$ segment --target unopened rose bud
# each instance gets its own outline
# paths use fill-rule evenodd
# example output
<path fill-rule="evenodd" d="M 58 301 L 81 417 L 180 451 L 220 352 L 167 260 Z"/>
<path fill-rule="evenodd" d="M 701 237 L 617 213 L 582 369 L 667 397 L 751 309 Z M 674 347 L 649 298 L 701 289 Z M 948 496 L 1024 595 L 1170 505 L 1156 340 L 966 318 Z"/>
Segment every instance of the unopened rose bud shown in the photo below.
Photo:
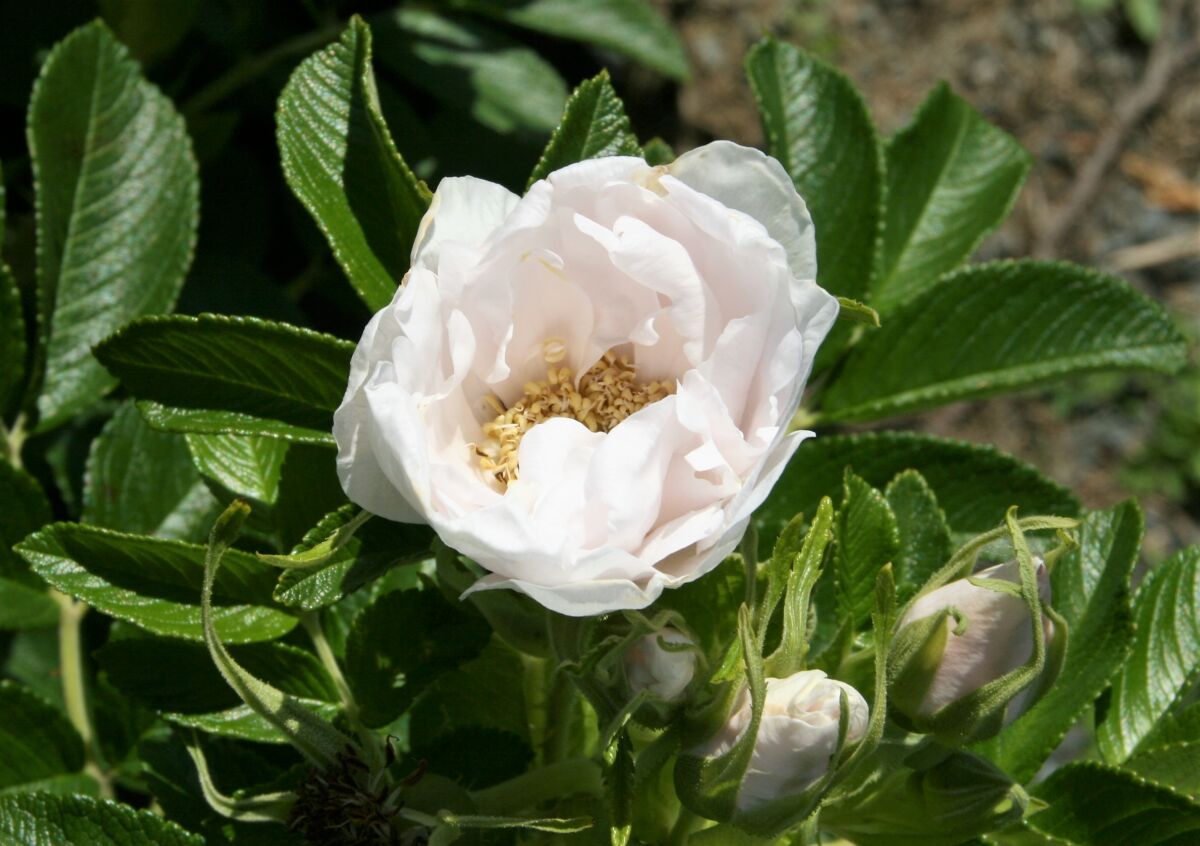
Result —
<path fill-rule="evenodd" d="M 829 678 L 820 670 L 808 670 L 780 679 L 766 678 L 766 699 L 750 762 L 737 797 L 739 811 L 751 811 L 777 798 L 799 794 L 814 784 L 826 773 L 837 750 L 842 692 L 848 704 L 846 745 L 855 744 L 865 736 L 869 714 L 867 702 L 857 690 L 849 685 Z M 704 754 L 714 756 L 728 751 L 746 730 L 753 716 L 749 691 L 743 691 L 727 723 Z"/>
<path fill-rule="evenodd" d="M 1035 649 L 1030 610 L 1022 596 L 978 583 L 981 579 L 1020 585 L 1020 568 L 1015 560 L 981 570 L 969 577 L 953 581 L 917 599 L 901 619 L 898 633 L 903 636 L 906 629 L 941 618 L 941 623 L 922 635 L 928 645 L 912 662 L 931 668 L 909 673 L 903 690 L 893 690 L 893 702 L 900 712 L 917 721 L 932 717 L 941 710 L 1029 662 Z M 1040 684 L 1032 683 L 1009 702 L 1006 719 L 1014 719 L 1031 701 Z M 1050 599 L 1049 577 L 1043 561 L 1035 559 L 1040 602 L 1047 604 Z M 1055 634 L 1055 626 L 1049 617 L 1042 614 L 1043 632 L 1048 645 Z"/>
<path fill-rule="evenodd" d="M 668 701 L 676 699 L 683 693 L 694 677 L 696 664 L 696 652 L 691 648 L 667 649 L 659 642 L 682 647 L 690 647 L 694 642 L 681 632 L 668 626 L 657 633 L 643 637 L 631 646 L 625 656 L 626 675 L 631 689 L 636 693 L 646 691 Z"/>

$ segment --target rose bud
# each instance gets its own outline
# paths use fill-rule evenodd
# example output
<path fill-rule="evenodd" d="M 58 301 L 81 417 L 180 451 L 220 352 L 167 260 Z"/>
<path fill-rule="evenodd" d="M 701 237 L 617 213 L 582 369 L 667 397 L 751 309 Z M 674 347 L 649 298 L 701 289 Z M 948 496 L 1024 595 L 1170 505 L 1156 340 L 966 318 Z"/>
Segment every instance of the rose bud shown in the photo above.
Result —
<path fill-rule="evenodd" d="M 659 168 L 631 156 L 583 161 L 551 173 L 521 198 L 497 184 L 468 177 L 442 179 L 420 227 L 408 271 L 392 302 L 372 317 L 353 356 L 347 391 L 334 419 L 338 476 L 349 499 L 373 515 L 432 526 L 444 543 L 490 572 L 470 590 L 505 588 L 523 592 L 553 611 L 578 617 L 649 606 L 664 590 L 698 579 L 729 555 L 807 432 L 789 430 L 819 346 L 838 315 L 838 300 L 817 285 L 814 226 L 784 167 L 757 150 L 716 141 Z"/>
<path fill-rule="evenodd" d="M 773 800 L 802 793 L 825 775 L 837 750 L 842 692 L 846 697 L 849 709 L 845 745 L 853 745 L 865 737 L 869 715 L 868 704 L 860 693 L 848 684 L 829 678 L 820 670 L 806 670 L 782 679 L 768 678 L 762 716 L 749 764 L 735 802 L 739 811 L 751 811 Z M 730 750 L 751 723 L 752 705 L 748 690 L 743 690 L 726 724 L 703 753 L 708 758 Z"/>
<path fill-rule="evenodd" d="M 1048 655 L 1041 677 L 1008 692 L 1002 708 L 983 708 L 977 713 L 957 713 L 945 710 L 1028 663 L 1034 655 L 1033 613 L 1019 593 L 1020 571 L 1017 560 L 991 566 L 918 597 L 902 618 L 897 629 L 897 642 L 908 639 L 907 658 L 893 662 L 892 705 L 919 731 L 931 731 L 964 739 L 980 739 L 980 732 L 993 733 L 1024 710 L 1057 673 L 1057 649 L 1052 648 L 1057 630 L 1046 608 L 1051 593 L 1048 572 L 1042 560 L 1034 558 L 1039 596 L 1042 607 L 1042 626 Z M 986 585 L 985 579 L 1012 585 L 1013 589 Z M 942 718 L 948 715 L 952 725 Z"/>
<path fill-rule="evenodd" d="M 646 691 L 666 701 L 677 700 L 692 680 L 695 673 L 697 654 L 693 647 L 693 641 L 681 632 L 671 627 L 667 627 L 656 633 L 645 636 L 634 643 L 625 654 L 626 676 L 631 690 L 635 693 Z M 685 647 L 680 649 L 666 649 L 660 642 Z"/>

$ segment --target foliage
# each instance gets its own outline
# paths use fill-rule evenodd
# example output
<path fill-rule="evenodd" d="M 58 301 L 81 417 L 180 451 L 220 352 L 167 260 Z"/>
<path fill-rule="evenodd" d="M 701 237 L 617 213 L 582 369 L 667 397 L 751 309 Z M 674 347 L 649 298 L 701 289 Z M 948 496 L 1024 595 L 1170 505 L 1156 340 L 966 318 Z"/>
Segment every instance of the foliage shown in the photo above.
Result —
<path fill-rule="evenodd" d="M 0 838 L 50 844 L 385 842 L 477 843 L 798 843 L 822 830 L 862 843 L 1182 842 L 1200 830 L 1195 754 L 1200 742 L 1200 548 L 1181 550 L 1133 587 L 1143 520 L 1134 501 L 1096 512 L 1035 469 L 992 448 L 900 432 L 827 432 L 798 449 L 736 556 L 642 612 L 579 620 L 555 616 L 513 593 L 462 594 L 476 566 L 438 543 L 429 528 L 370 519 L 347 502 L 335 480 L 332 427 L 361 325 L 395 294 L 431 196 L 426 183 L 468 161 L 518 187 L 583 158 L 637 154 L 667 166 L 673 154 L 662 140 L 642 141 L 608 71 L 585 78 L 568 98 L 561 72 L 521 40 L 587 42 L 678 80 L 688 73 L 678 38 L 641 0 L 453 0 L 438 12 L 413 3 L 317 27 L 180 99 L 175 61 L 229 21 L 227 9 L 114 0 L 49 50 L 29 99 L 26 152 L 7 180 L 34 197 L 0 261 L 0 622 L 5 647 L 0 694 Z M 1065 264 L 1016 261 L 961 266 L 1008 212 L 1029 166 L 1025 151 L 944 84 L 934 88 L 907 128 L 881 140 L 861 96 L 844 75 L 793 46 L 767 38 L 746 58 L 770 153 L 783 165 L 815 217 L 821 284 L 857 304 L 823 351 L 803 425 L 867 423 L 1102 370 L 1176 372 L 1188 345 L 1161 308 L 1122 280 Z M 1019 560 L 1022 600 L 1037 610 L 1033 555 L 1052 566 L 1052 621 L 1071 633 L 1063 654 L 1042 638 L 1018 679 L 1061 660 L 1058 682 L 1022 715 L 985 738 L 973 730 L 1010 702 L 979 696 L 958 709 L 972 730 L 921 735 L 889 708 L 893 652 L 912 647 L 895 623 L 920 593 L 968 575 L 977 560 Z M 866 694 L 872 718 L 855 745 L 840 719 L 831 767 L 807 789 L 749 813 L 735 803 L 763 715 L 766 677 L 812 669 L 849 681 Z M 629 643 L 671 624 L 693 636 L 700 675 L 678 707 L 630 694 L 620 663 Z M 273 101 L 280 170 L 262 171 L 228 143 L 239 120 L 258 121 Z M 701 747 L 745 689 L 750 728 L 719 755 Z M 1074 726 L 1095 735 L 1093 755 L 1034 780 Z M 285 287 L 263 278 L 272 239 L 301 254 Z"/>

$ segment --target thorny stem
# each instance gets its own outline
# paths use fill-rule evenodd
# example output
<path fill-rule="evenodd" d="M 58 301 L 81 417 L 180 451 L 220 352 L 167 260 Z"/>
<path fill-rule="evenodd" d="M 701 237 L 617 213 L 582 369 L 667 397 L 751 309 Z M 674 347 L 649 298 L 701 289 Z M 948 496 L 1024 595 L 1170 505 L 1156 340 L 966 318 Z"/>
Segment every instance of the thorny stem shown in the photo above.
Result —
<path fill-rule="evenodd" d="M 374 769 L 384 766 L 384 755 L 377 735 L 361 723 L 359 707 L 326 637 L 317 612 L 306 612 L 300 616 L 300 620 L 315 648 L 319 659 L 329 674 L 336 688 L 348 721 L 354 729 L 362 744 L 369 765 Z"/>
<path fill-rule="evenodd" d="M 59 605 L 59 621 L 58 634 L 62 689 L 68 717 L 82 739 L 85 752 L 85 773 L 95 779 L 103 797 L 111 799 L 114 795 L 109 775 L 100 766 L 97 759 L 96 738 L 88 705 L 83 669 L 80 625 L 88 610 L 87 605 L 57 591 L 51 590 L 51 596 Z"/>

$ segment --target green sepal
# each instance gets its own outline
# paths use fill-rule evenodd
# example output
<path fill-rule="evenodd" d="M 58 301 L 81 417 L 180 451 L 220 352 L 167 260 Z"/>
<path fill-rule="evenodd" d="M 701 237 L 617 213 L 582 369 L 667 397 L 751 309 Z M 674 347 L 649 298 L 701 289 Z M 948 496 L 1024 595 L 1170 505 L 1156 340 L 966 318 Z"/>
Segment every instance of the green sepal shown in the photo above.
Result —
<path fill-rule="evenodd" d="M 250 796 L 227 796 L 216 787 L 195 731 L 182 734 L 183 743 L 188 754 L 195 766 L 204 799 L 212 810 L 226 818 L 243 822 L 273 822 L 286 823 L 296 799 L 296 793 L 286 791 Z"/>
<path fill-rule="evenodd" d="M 361 510 L 357 515 L 341 526 L 324 540 L 305 550 L 286 555 L 280 554 L 257 553 L 258 559 L 269 565 L 285 569 L 300 569 L 315 568 L 327 564 L 353 537 L 355 532 L 374 515 Z"/>
<path fill-rule="evenodd" d="M 245 502 L 235 500 L 218 518 L 211 532 L 206 558 L 201 603 L 204 639 L 211 657 L 221 674 L 246 705 L 278 729 L 300 753 L 312 763 L 322 769 L 332 766 L 345 751 L 358 749 L 350 738 L 305 707 L 294 697 L 281 691 L 250 674 L 235 661 L 219 638 L 213 620 L 212 599 L 213 585 L 223 556 L 236 540 L 251 509 Z"/>
<path fill-rule="evenodd" d="M 951 629 L 945 624 L 948 618 L 958 618 L 954 609 L 947 609 L 912 622 L 902 627 L 894 636 L 889 663 L 889 680 L 890 696 L 897 721 L 907 729 L 916 730 L 906 715 L 917 714 L 942 659 Z"/>
<path fill-rule="evenodd" d="M 825 496 L 821 501 L 814 519 L 797 552 L 786 555 L 793 545 L 791 538 L 792 524 L 781 534 L 772 557 L 769 573 L 777 569 L 774 560 L 784 547 L 785 562 L 788 566 L 783 601 L 782 631 L 779 646 L 765 661 L 765 672 L 769 677 L 784 678 L 804 669 L 808 646 L 808 622 L 810 597 L 822 572 L 821 565 L 833 536 L 834 511 L 831 499 Z M 760 647 L 764 641 L 771 614 L 767 612 L 760 621 L 759 640 Z"/>
<path fill-rule="evenodd" d="M 873 328 L 880 328 L 882 324 L 878 312 L 861 301 L 838 295 L 839 309 L 838 317 L 849 322 L 863 325 Z"/>

